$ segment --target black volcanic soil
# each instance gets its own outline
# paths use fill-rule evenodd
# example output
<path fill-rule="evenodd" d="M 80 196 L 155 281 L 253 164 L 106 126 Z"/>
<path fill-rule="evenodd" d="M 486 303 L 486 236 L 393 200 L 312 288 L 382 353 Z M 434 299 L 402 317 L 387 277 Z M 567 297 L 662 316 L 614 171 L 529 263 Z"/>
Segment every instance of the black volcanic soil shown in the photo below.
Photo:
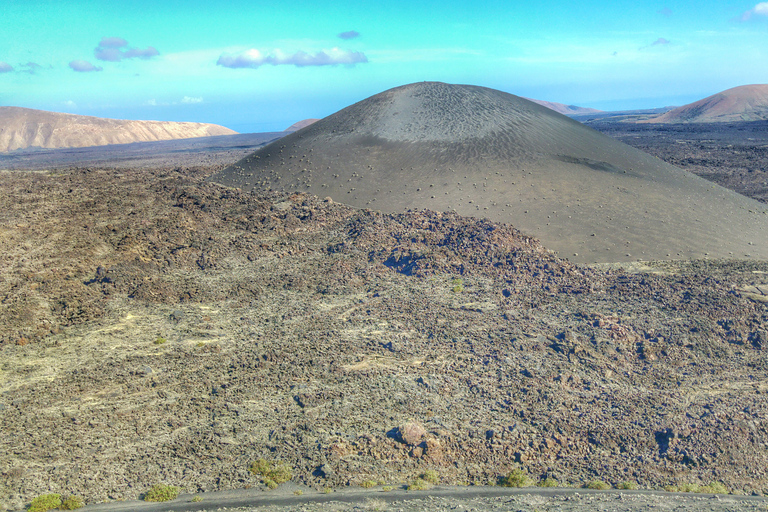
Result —
<path fill-rule="evenodd" d="M 768 259 L 767 206 L 687 173 L 553 111 L 522 98 L 489 88 L 428 82 L 398 87 L 367 98 L 261 149 L 211 177 L 211 181 L 245 190 L 305 192 L 360 208 L 370 208 L 390 214 L 423 207 L 512 224 L 570 260 L 583 263 L 712 257 Z"/>
<path fill-rule="evenodd" d="M 137 498 L 158 481 L 179 486 L 187 493 L 263 485 L 247 468 L 258 457 L 281 461 L 293 468 L 293 484 L 320 488 L 358 485 L 369 480 L 401 485 L 432 468 L 445 484 L 488 483 L 520 466 L 535 479 L 550 477 L 572 486 L 598 478 L 615 485 L 628 480 L 644 488 L 720 482 L 733 491 L 768 493 L 768 366 L 768 263 L 722 260 L 593 266 L 575 265 L 556 256 L 509 225 L 430 211 L 390 214 L 354 209 L 303 194 L 263 195 L 224 188 L 204 181 L 222 166 L 1 172 L 0 180 L 0 334 L 0 504 L 17 508 L 43 492 L 76 493 L 91 502 Z"/>
<path fill-rule="evenodd" d="M 652 124 L 638 124 L 627 122 L 591 121 L 589 126 L 629 145 L 653 155 L 669 163 L 730 189 L 768 204 L 768 121 L 728 123 Z"/>

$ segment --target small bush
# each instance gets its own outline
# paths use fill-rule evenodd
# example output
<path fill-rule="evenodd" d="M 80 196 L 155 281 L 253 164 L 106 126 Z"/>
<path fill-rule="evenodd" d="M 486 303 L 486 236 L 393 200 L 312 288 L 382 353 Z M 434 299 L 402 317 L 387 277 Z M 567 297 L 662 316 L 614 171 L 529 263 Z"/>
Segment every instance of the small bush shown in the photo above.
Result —
<path fill-rule="evenodd" d="M 431 484 L 436 485 L 439 483 L 439 476 L 436 470 L 427 470 L 419 476 L 422 479 Z"/>
<path fill-rule="evenodd" d="M 33 499 L 28 509 L 29 512 L 44 512 L 58 508 L 62 505 L 61 495 L 57 494 L 45 494 L 37 497 Z"/>
<path fill-rule="evenodd" d="M 725 485 L 720 482 L 713 482 L 708 485 L 702 488 L 702 492 L 710 493 L 715 494 L 729 494 L 729 492 Z"/>
<path fill-rule="evenodd" d="M 692 483 L 685 483 L 679 486 L 678 487 L 678 492 L 691 493 L 699 493 L 701 488 L 698 484 Z"/>
<path fill-rule="evenodd" d="M 633 482 L 626 481 L 619 483 L 616 487 L 617 489 L 622 490 L 636 490 L 638 489 L 638 485 Z"/>
<path fill-rule="evenodd" d="M 191 500 L 191 502 L 198 503 L 203 501 L 203 498 L 200 496 L 194 496 Z"/>
<path fill-rule="evenodd" d="M 250 468 L 251 473 L 262 477 L 262 480 L 267 487 L 271 489 L 275 489 L 280 484 L 288 481 L 293 477 L 290 469 L 282 463 L 268 461 L 264 459 L 258 459 L 257 461 L 253 462 Z"/>
<path fill-rule="evenodd" d="M 525 471 L 518 468 L 511 471 L 509 475 L 499 480 L 499 485 L 507 487 L 525 487 L 530 485 L 530 480 Z"/>
<path fill-rule="evenodd" d="M 73 496 L 69 496 L 61 503 L 63 504 L 59 507 L 63 510 L 76 510 L 81 508 L 84 506 L 84 502 L 81 497 Z"/>
<path fill-rule="evenodd" d="M 540 488 L 541 487 L 559 487 L 559 483 L 555 479 L 551 477 L 547 477 L 547 478 L 539 483 Z"/>
<path fill-rule="evenodd" d="M 172 500 L 179 496 L 180 490 L 178 487 L 162 484 L 157 484 L 144 494 L 144 501 L 153 502 L 163 502 Z"/>
<path fill-rule="evenodd" d="M 606 490 L 611 489 L 611 485 L 601 480 L 594 480 L 589 482 L 584 486 L 588 489 L 599 490 Z"/>
<path fill-rule="evenodd" d="M 153 343 L 156 345 L 160 345 L 166 343 L 167 340 L 164 338 L 160 336 L 158 336 L 154 341 Z"/>
<path fill-rule="evenodd" d="M 412 491 L 419 491 L 428 490 L 433 486 L 428 482 L 422 478 L 418 478 L 411 483 L 407 488 L 407 490 Z"/>
<path fill-rule="evenodd" d="M 382 487 L 382 491 L 387 492 L 391 491 L 393 488 L 392 486 L 386 485 Z"/>
<path fill-rule="evenodd" d="M 296 490 L 295 492 L 294 490 L 294 495 L 299 496 L 303 495 L 303 491 L 301 490 Z"/>
<path fill-rule="evenodd" d="M 322 490 L 323 494 L 329 494 L 333 492 L 333 489 L 329 487 L 327 487 Z"/>

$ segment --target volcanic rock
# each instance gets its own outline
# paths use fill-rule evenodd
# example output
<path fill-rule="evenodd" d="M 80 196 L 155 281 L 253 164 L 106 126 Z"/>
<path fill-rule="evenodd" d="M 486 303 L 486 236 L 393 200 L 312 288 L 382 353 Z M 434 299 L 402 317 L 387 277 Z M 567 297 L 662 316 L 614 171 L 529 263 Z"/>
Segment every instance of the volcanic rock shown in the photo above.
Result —
<path fill-rule="evenodd" d="M 222 126 L 204 123 L 119 120 L 52 112 L 16 107 L 0 107 L 0 152 L 4 152 L 31 147 L 48 148 L 64 148 L 98 146 L 103 145 L 191 138 L 235 134 L 238 133 Z"/>
<path fill-rule="evenodd" d="M 598 262 L 709 257 L 768 258 L 768 237 L 765 229 L 768 213 L 766 206 L 683 171 L 599 133 L 549 109 L 519 97 L 483 87 L 427 82 L 398 87 L 365 99 L 265 147 L 211 177 L 212 181 L 246 190 L 304 191 L 352 206 L 390 212 L 418 209 L 447 211 L 509 223 L 540 239 L 545 246 L 577 262 Z"/>
<path fill-rule="evenodd" d="M 741 86 L 729 89 L 695 102 L 674 109 L 657 117 L 642 121 L 644 123 L 706 123 L 768 120 L 768 85 L 763 84 Z"/>

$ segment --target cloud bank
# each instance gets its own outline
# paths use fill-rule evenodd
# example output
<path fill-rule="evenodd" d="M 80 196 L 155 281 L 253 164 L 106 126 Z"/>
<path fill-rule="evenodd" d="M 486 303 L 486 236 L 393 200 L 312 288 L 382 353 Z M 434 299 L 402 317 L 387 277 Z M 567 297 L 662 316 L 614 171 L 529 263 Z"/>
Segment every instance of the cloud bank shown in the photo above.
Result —
<path fill-rule="evenodd" d="M 128 43 L 125 39 L 118 37 L 103 37 L 94 51 L 95 58 L 102 61 L 114 62 L 118 62 L 124 59 L 138 58 L 147 59 L 159 55 L 159 51 L 155 48 L 151 46 L 144 49 L 129 48 Z"/>
<path fill-rule="evenodd" d="M 661 37 L 659 38 L 651 44 L 651 46 L 666 45 L 670 44 L 671 42 L 665 38 Z"/>
<path fill-rule="evenodd" d="M 102 67 L 96 66 L 87 61 L 83 60 L 74 60 L 69 63 L 69 67 L 73 70 L 77 72 L 96 72 L 104 70 Z"/>
<path fill-rule="evenodd" d="M 356 30 L 352 30 L 350 31 L 346 31 L 338 34 L 337 36 L 343 40 L 347 40 L 356 38 L 360 36 L 359 32 L 355 31 Z"/>
<path fill-rule="evenodd" d="M 744 22 L 749 20 L 756 16 L 763 16 L 768 17 L 768 2 L 761 2 L 756 4 L 754 8 L 744 12 L 737 20 Z"/>
<path fill-rule="evenodd" d="M 294 53 L 286 53 L 279 49 L 270 54 L 266 54 L 256 49 L 250 49 L 235 54 L 223 53 L 217 61 L 217 65 L 229 68 L 257 68 L 266 64 L 275 65 L 293 65 L 298 67 L 315 66 L 330 66 L 342 64 L 349 65 L 368 62 L 367 57 L 361 52 L 342 50 L 337 47 L 330 50 L 325 50 L 312 54 L 302 51 L 298 51 Z"/>
<path fill-rule="evenodd" d="M 0 73 L 3 73 L 12 72 L 14 69 L 11 65 L 3 61 L 0 61 Z"/>

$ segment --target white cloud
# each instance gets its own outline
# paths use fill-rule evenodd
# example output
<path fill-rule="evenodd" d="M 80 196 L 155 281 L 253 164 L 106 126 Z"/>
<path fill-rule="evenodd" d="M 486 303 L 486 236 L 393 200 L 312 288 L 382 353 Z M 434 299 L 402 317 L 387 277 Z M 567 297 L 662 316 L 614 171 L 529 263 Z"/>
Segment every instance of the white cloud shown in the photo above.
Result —
<path fill-rule="evenodd" d="M 341 64 L 350 65 L 369 62 L 367 58 L 362 52 L 343 50 L 335 47 L 329 50 L 324 50 L 311 54 L 304 51 L 298 51 L 294 53 L 288 53 L 277 49 L 267 55 L 257 49 L 250 49 L 237 53 L 222 53 L 218 60 L 217 65 L 230 68 L 257 68 L 265 64 L 276 65 L 293 65 L 299 67 L 337 65 Z"/>
<path fill-rule="evenodd" d="M 747 21 L 756 16 L 764 16 L 768 17 L 768 2 L 761 2 L 756 4 L 754 8 L 744 12 L 738 19 L 738 21 Z"/>
<path fill-rule="evenodd" d="M 95 66 L 89 62 L 84 60 L 74 60 L 69 63 L 69 67 L 73 70 L 77 72 L 96 72 L 104 70 L 99 66 Z"/>
<path fill-rule="evenodd" d="M 196 104 L 204 102 L 202 97 L 194 97 L 184 96 L 181 101 L 181 103 L 186 104 Z"/>
<path fill-rule="evenodd" d="M 147 59 L 159 55 L 159 51 L 155 48 L 151 46 L 144 49 L 128 48 L 128 43 L 125 39 L 118 37 L 103 37 L 94 51 L 95 58 L 99 60 L 111 62 L 118 62 L 124 59 L 136 58 Z"/>
<path fill-rule="evenodd" d="M 349 30 L 351 31 L 346 31 L 339 34 L 337 36 L 342 39 L 347 40 L 356 38 L 360 36 L 360 33 L 354 30 Z"/>

